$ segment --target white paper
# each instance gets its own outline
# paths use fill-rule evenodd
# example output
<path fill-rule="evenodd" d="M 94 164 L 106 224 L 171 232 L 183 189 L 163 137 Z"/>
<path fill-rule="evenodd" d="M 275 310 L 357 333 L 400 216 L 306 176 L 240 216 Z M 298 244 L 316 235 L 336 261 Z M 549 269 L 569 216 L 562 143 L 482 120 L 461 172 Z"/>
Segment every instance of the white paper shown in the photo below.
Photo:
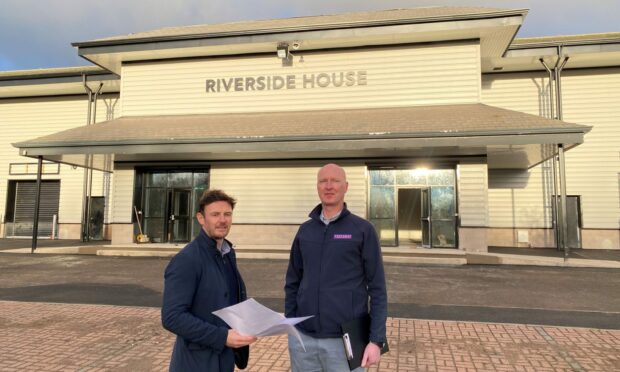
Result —
<path fill-rule="evenodd" d="M 231 328 L 236 330 L 238 333 L 249 336 L 269 336 L 287 333 L 296 337 L 303 347 L 303 343 L 299 334 L 294 325 L 312 317 L 312 316 L 293 318 L 287 318 L 280 314 L 264 306 L 256 301 L 252 297 L 235 305 L 224 308 L 213 312 L 213 314 L 225 321 Z"/>

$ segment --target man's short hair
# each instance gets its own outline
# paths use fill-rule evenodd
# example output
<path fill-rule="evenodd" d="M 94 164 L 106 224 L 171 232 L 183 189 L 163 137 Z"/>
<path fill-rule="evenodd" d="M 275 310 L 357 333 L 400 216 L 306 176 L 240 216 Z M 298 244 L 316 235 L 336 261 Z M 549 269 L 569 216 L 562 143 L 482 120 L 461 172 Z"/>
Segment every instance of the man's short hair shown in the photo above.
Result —
<path fill-rule="evenodd" d="M 221 201 L 225 201 L 230 205 L 233 210 L 236 204 L 236 200 L 221 190 L 215 189 L 210 190 L 205 190 L 201 197 L 199 201 L 199 207 L 198 212 L 203 213 L 206 206 L 215 202 Z"/>

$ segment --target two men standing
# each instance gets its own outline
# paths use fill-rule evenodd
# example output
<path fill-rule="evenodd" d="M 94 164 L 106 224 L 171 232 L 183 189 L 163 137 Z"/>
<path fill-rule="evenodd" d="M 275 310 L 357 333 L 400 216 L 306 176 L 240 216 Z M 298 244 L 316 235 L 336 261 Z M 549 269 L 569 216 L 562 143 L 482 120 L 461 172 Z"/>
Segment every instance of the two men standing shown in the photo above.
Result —
<path fill-rule="evenodd" d="M 342 340 L 341 324 L 370 313 L 370 342 L 365 349 L 361 367 L 367 367 L 379 362 L 381 345 L 386 341 L 387 295 L 380 246 L 375 230 L 369 222 L 351 213 L 343 202 L 348 186 L 344 169 L 334 164 L 327 164 L 319 170 L 317 180 L 317 190 L 321 203 L 310 214 L 310 220 L 301 225 L 292 245 L 285 287 L 285 316 L 290 317 L 314 316 L 298 325 L 304 346 L 293 337 L 288 338 L 292 372 L 337 371 L 349 371 Z M 219 190 L 210 190 L 202 196 L 196 217 L 202 227 L 200 234 L 174 257 L 166 269 L 162 321 L 165 328 L 177 335 L 170 366 L 170 371 L 233 371 L 235 363 L 241 368 L 245 367 L 249 352 L 248 345 L 256 341 L 255 337 L 239 335 L 211 312 L 246 300 L 245 286 L 237 268 L 234 250 L 231 243 L 225 239 L 230 229 L 235 200 Z"/>

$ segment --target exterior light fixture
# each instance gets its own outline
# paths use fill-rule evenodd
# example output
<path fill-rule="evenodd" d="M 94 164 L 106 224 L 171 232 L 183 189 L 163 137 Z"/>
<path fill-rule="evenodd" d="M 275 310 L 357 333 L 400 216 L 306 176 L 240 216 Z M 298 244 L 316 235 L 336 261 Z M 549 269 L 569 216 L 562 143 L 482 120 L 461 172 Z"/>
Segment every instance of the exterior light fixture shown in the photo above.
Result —
<path fill-rule="evenodd" d="M 290 54 L 289 53 L 289 47 L 287 43 L 279 43 L 277 46 L 277 57 L 283 60 L 289 59 Z"/>
<path fill-rule="evenodd" d="M 293 57 L 289 50 L 289 44 L 284 42 L 279 42 L 276 49 L 278 58 L 281 59 L 283 68 L 284 67 L 289 67 L 293 65 L 293 61 L 292 57 Z"/>

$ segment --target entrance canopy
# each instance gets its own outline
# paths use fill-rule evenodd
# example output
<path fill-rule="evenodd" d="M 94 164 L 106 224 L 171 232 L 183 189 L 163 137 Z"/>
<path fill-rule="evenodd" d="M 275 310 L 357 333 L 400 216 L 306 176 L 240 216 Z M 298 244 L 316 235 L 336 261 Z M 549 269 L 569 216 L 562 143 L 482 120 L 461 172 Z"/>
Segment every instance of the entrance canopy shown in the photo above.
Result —
<path fill-rule="evenodd" d="M 592 127 L 555 120 L 481 104 L 335 110 L 169 116 L 123 117 L 109 121 L 72 129 L 14 144 L 23 155 L 82 167 L 86 166 L 86 154 L 94 155 L 93 168 L 112 172 L 114 161 L 138 162 L 147 161 L 196 161 L 229 160 L 404 157 L 429 159 L 439 157 L 487 156 L 489 168 L 513 168 L 524 169 L 535 165 L 553 156 L 552 144 L 564 144 L 567 149 L 583 142 L 583 137 Z"/>

